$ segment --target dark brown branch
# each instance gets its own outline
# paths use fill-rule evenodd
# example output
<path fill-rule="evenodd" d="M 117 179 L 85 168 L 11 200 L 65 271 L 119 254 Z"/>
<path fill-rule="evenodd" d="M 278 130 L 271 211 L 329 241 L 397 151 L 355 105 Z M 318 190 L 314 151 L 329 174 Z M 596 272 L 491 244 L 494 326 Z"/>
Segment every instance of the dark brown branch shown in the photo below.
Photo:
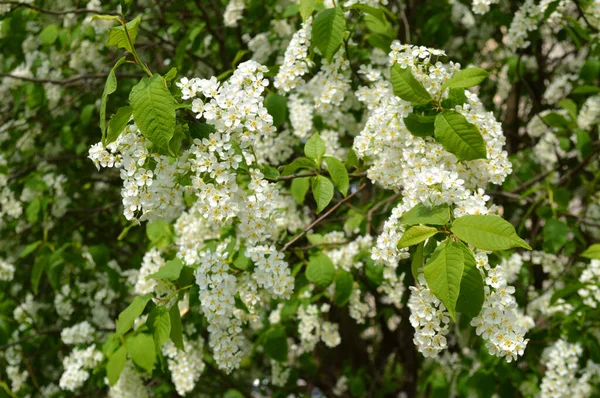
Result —
<path fill-rule="evenodd" d="M 314 221 L 308 226 L 299 234 L 297 235 L 291 240 L 285 244 L 281 251 L 285 251 L 293 244 L 305 235 L 309 231 L 315 226 L 326 218 L 343 204 L 355 196 L 367 186 L 367 183 L 363 183 L 356 191 L 352 193 L 342 200 L 335 205 L 325 213 Z"/>
<path fill-rule="evenodd" d="M 107 15 L 119 16 L 121 13 L 114 12 L 110 12 L 99 10 L 89 9 L 83 8 L 63 10 L 62 11 L 45 9 L 37 6 L 25 3 L 14 1 L 0 1 L 0 5 L 12 5 L 17 8 L 22 7 L 28 8 L 42 13 L 54 15 L 77 14 L 89 13 L 93 13 Z"/>
<path fill-rule="evenodd" d="M 12 78 L 25 81 L 39 83 L 48 83 L 62 85 L 67 85 L 81 80 L 96 79 L 106 79 L 108 75 L 100 73 L 92 74 L 79 75 L 73 76 L 69 78 L 63 79 L 50 79 L 36 78 L 21 76 L 13 75 L 9 73 L 0 73 L 0 77 Z M 120 78 L 140 78 L 146 75 L 141 74 L 118 74 L 117 77 Z"/>

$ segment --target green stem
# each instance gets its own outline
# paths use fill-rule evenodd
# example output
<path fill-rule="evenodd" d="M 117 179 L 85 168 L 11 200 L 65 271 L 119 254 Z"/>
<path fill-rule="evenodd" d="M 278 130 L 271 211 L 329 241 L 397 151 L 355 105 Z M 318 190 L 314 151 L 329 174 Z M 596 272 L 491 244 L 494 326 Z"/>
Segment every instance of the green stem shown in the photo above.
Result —
<path fill-rule="evenodd" d="M 149 77 L 152 77 L 152 73 L 144 63 L 139 58 L 127 29 L 126 23 L 124 19 L 119 19 L 119 21 L 123 27 L 129 44 L 132 51 L 132 54 L 136 62 Z"/>

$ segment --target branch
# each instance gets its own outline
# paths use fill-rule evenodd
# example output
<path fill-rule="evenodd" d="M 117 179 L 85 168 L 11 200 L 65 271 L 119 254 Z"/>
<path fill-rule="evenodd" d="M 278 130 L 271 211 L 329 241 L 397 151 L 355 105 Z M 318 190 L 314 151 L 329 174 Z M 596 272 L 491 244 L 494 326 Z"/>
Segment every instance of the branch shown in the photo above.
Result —
<path fill-rule="evenodd" d="M 343 204 L 348 201 L 355 196 L 367 186 L 367 183 L 363 183 L 357 190 L 339 202 L 335 205 L 329 210 L 321 216 L 314 221 L 308 226 L 299 234 L 292 239 L 292 240 L 285 244 L 281 251 L 286 251 L 290 246 L 301 238 L 316 225 L 322 221 L 326 218 Z"/>
<path fill-rule="evenodd" d="M 69 78 L 63 79 L 50 79 L 36 78 L 21 76 L 13 75 L 9 73 L 0 73 L 0 77 L 12 78 L 25 81 L 39 83 L 48 83 L 61 85 L 65 85 L 73 83 L 81 80 L 96 79 L 106 79 L 109 74 L 104 74 L 100 73 L 92 74 L 79 75 L 73 76 Z M 140 78 L 146 75 L 140 74 L 118 74 L 117 77 L 120 78 Z"/>
<path fill-rule="evenodd" d="M 54 15 L 77 14 L 90 13 L 94 13 L 108 15 L 113 15 L 117 16 L 121 13 L 113 12 L 108 12 L 100 10 L 88 9 L 87 8 L 71 9 L 60 11 L 46 9 L 33 5 L 25 3 L 14 1 L 0 1 L 0 5 L 13 5 L 17 8 L 22 7 L 28 8 L 42 13 Z"/>

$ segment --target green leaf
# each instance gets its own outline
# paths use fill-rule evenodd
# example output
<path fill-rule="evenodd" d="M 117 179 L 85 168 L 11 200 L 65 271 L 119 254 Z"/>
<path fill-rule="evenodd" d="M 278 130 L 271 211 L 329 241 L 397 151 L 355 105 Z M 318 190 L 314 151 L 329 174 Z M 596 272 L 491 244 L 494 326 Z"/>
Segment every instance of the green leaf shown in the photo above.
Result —
<path fill-rule="evenodd" d="M 337 273 L 335 279 L 335 291 L 333 300 L 334 304 L 341 307 L 346 305 L 350 299 L 353 289 L 354 281 L 353 277 L 351 273 L 340 269 Z"/>
<path fill-rule="evenodd" d="M 310 17 L 315 9 L 317 4 L 317 0 L 300 0 L 299 9 L 299 11 L 303 21 L 304 23 Z"/>
<path fill-rule="evenodd" d="M 39 284 L 42 276 L 49 262 L 49 255 L 38 255 L 35 259 L 33 268 L 31 272 L 31 284 L 33 293 L 36 294 L 38 293 Z"/>
<path fill-rule="evenodd" d="M 168 246 L 172 241 L 173 233 L 171 227 L 169 223 L 163 220 L 153 220 L 147 224 L 146 229 L 146 234 L 149 239 L 153 245 L 159 248 L 164 248 Z"/>
<path fill-rule="evenodd" d="M 312 160 L 305 157 L 301 157 L 300 158 L 296 158 L 293 162 L 283 168 L 281 175 L 285 176 L 294 174 L 297 170 L 301 169 L 305 169 L 314 170 L 316 167 L 316 163 Z"/>
<path fill-rule="evenodd" d="M 312 178 L 312 190 L 313 196 L 317 204 L 317 214 L 319 213 L 329 204 L 333 197 L 334 191 L 334 187 L 331 181 L 327 178 L 323 176 L 319 175 Z"/>
<path fill-rule="evenodd" d="M 291 186 L 290 190 L 291 194 L 297 203 L 301 205 L 304 203 L 305 197 L 310 187 L 310 177 L 302 177 L 300 178 L 296 178 L 292 180 Z"/>
<path fill-rule="evenodd" d="M 53 24 L 50 24 L 45 26 L 42 30 L 39 35 L 39 38 L 42 44 L 48 45 L 52 45 L 57 40 L 58 36 L 58 29 L 57 25 Z"/>
<path fill-rule="evenodd" d="M 543 234 L 544 242 L 543 246 L 545 251 L 551 253 L 556 254 L 567 242 L 567 235 L 569 230 L 566 224 L 556 219 L 552 218 L 546 220 L 542 233 Z"/>
<path fill-rule="evenodd" d="M 433 136 L 434 134 L 434 126 L 435 116 L 425 116 L 412 113 L 403 119 L 406 128 L 411 132 L 412 135 L 420 137 Z"/>
<path fill-rule="evenodd" d="M 177 304 L 174 304 L 169 311 L 170 320 L 171 322 L 170 337 L 173 342 L 175 346 L 181 350 L 184 350 L 183 337 L 183 329 L 180 312 Z"/>
<path fill-rule="evenodd" d="M 449 152 L 457 156 L 459 161 L 466 160 L 485 159 L 487 154 L 485 141 L 476 126 L 468 122 L 462 114 L 452 111 L 443 111 L 437 115 L 434 124 L 436 140 Z"/>
<path fill-rule="evenodd" d="M 335 268 L 329 257 L 323 253 L 318 254 L 310 257 L 309 263 L 308 263 L 305 274 L 307 279 L 321 289 L 325 289 L 333 282 L 335 274 Z"/>
<path fill-rule="evenodd" d="M 116 113 L 112 115 L 109 121 L 106 139 L 104 143 L 105 146 L 117 140 L 117 139 L 123 131 L 127 125 L 132 114 L 132 109 L 129 105 L 118 109 Z"/>
<path fill-rule="evenodd" d="M 342 9 L 339 7 L 335 7 L 320 11 L 313 23 L 312 32 L 312 39 L 316 46 L 327 60 L 331 63 L 334 55 L 338 50 L 342 44 L 343 40 L 344 32 L 346 28 L 346 21 Z"/>
<path fill-rule="evenodd" d="M 155 74 L 151 78 L 145 77 L 132 89 L 129 98 L 133 111 L 134 120 L 141 133 L 160 150 L 168 153 L 169 143 L 174 134 L 176 120 L 175 101 L 166 86 L 166 82 L 162 76 Z"/>
<path fill-rule="evenodd" d="M 327 156 L 323 158 L 327 165 L 329 173 L 334 184 L 342 194 L 345 198 L 349 187 L 349 180 L 348 173 L 345 166 L 342 162 L 337 159 L 332 157 Z"/>
<path fill-rule="evenodd" d="M 156 312 L 152 318 L 151 329 L 156 347 L 159 351 L 163 344 L 169 339 L 171 328 L 171 324 L 170 315 L 164 306 L 158 306 L 151 312 Z M 150 315 L 149 320 L 150 322 Z"/>
<path fill-rule="evenodd" d="M 582 253 L 581 254 L 582 257 L 585 257 L 591 259 L 596 259 L 600 260 L 600 243 L 598 244 L 594 244 L 589 247 Z"/>
<path fill-rule="evenodd" d="M 19 255 L 19 258 L 25 258 L 35 251 L 37 249 L 43 244 L 43 240 L 40 240 L 29 244 L 23 249 Z"/>
<path fill-rule="evenodd" d="M 377 286 L 381 285 L 383 281 L 383 266 L 377 264 L 369 258 L 366 262 L 365 267 L 365 275 L 368 279 L 370 281 Z"/>
<path fill-rule="evenodd" d="M 160 279 L 164 279 L 174 281 L 178 279 L 180 275 L 182 269 L 184 265 L 181 259 L 175 257 L 174 259 L 167 261 L 157 272 L 150 275 L 149 278 Z"/>
<path fill-rule="evenodd" d="M 133 49 L 130 44 L 123 26 L 117 26 L 119 27 L 114 27 L 109 30 L 109 38 L 106 44 L 108 46 L 116 46 L 119 48 L 123 48 L 129 52 L 133 54 Z M 138 28 L 141 21 L 141 17 L 137 17 L 131 21 L 126 24 L 128 34 L 132 44 L 135 44 L 136 36 L 137 38 Z"/>
<path fill-rule="evenodd" d="M 118 67 L 125 62 L 126 58 L 127 57 L 123 57 L 118 60 L 109 73 L 106 80 L 103 93 L 101 98 L 100 113 L 100 125 L 102 136 L 102 141 L 106 141 L 106 110 L 107 100 L 108 96 L 116 91 L 117 87 L 117 81 L 116 77 L 115 72 Z"/>
<path fill-rule="evenodd" d="M 458 105 L 462 105 L 467 102 L 467 98 L 465 94 L 465 90 L 462 88 L 450 88 L 448 94 L 448 98 L 446 98 L 450 101 L 449 108 L 453 108 Z"/>
<path fill-rule="evenodd" d="M 91 21 L 100 20 L 110 20 L 117 21 L 119 20 L 119 16 L 115 15 L 105 15 L 95 14 L 97 15 L 93 15 Z"/>
<path fill-rule="evenodd" d="M 575 121 L 577 120 L 577 105 L 573 100 L 566 98 L 562 98 L 558 103 L 562 108 L 566 110 L 572 120 Z"/>
<path fill-rule="evenodd" d="M 481 68 L 473 67 L 456 72 L 453 77 L 447 80 L 442 86 L 442 92 L 447 88 L 467 88 L 472 87 L 478 85 L 489 76 L 489 72 Z"/>
<path fill-rule="evenodd" d="M 28 222 L 33 224 L 37 222 L 39 218 L 39 214 L 42 207 L 41 197 L 35 197 L 28 205 L 26 209 L 26 214 L 27 220 Z"/>
<path fill-rule="evenodd" d="M 563 128 L 568 129 L 570 126 L 570 122 L 563 116 L 555 112 L 551 112 L 541 117 L 546 124 L 547 124 L 552 127 Z"/>
<path fill-rule="evenodd" d="M 495 215 L 466 215 L 456 219 L 453 223 L 451 230 L 457 237 L 479 249 L 492 251 L 501 250 L 505 250 L 516 247 L 521 247 L 531 250 L 530 246 L 518 236 L 512 224 L 500 217 Z"/>
<path fill-rule="evenodd" d="M 433 227 L 417 225 L 412 227 L 405 231 L 398 243 L 397 248 L 403 248 L 415 245 L 420 243 L 424 241 L 428 238 L 438 233 L 438 229 Z"/>
<path fill-rule="evenodd" d="M 149 295 L 145 295 L 143 296 L 136 296 L 131 304 L 124 310 L 120 313 L 116 322 L 116 330 L 115 334 L 118 336 L 122 336 L 124 334 L 132 328 L 136 319 L 142 314 L 147 304 L 153 296 Z"/>
<path fill-rule="evenodd" d="M 266 354 L 273 359 L 278 361 L 283 362 L 287 361 L 288 355 L 288 350 L 287 337 L 284 328 L 280 326 L 276 326 L 267 331 L 265 339 L 264 348 Z"/>
<path fill-rule="evenodd" d="M 410 67 L 403 68 L 398 64 L 394 64 L 391 69 L 391 74 L 390 78 L 393 88 L 394 94 L 400 98 L 413 104 L 422 105 L 429 103 L 431 99 L 431 96 L 419 81 L 412 74 Z"/>
<path fill-rule="evenodd" d="M 484 299 L 484 283 L 481 273 L 477 267 L 475 258 L 471 250 L 461 242 L 457 242 L 463 252 L 464 264 L 464 268 L 460 284 L 460 292 L 457 303 L 456 310 L 467 315 L 472 318 L 478 316 L 483 305 Z"/>
<path fill-rule="evenodd" d="M 385 18 L 385 14 L 383 10 L 382 9 L 371 6 L 364 4 L 354 4 L 351 6 L 347 8 L 352 9 L 354 9 L 359 10 L 368 15 L 370 15 L 374 17 L 380 21 L 382 23 L 388 23 L 387 19 Z"/>
<path fill-rule="evenodd" d="M 424 275 L 430 290 L 445 306 L 454 321 L 456 314 L 456 305 L 460 291 L 460 285 L 464 267 L 464 257 L 463 252 L 458 243 L 447 240 L 439 245 L 435 250 L 424 268 Z"/>
<path fill-rule="evenodd" d="M 413 255 L 411 261 L 411 269 L 412 275 L 415 281 L 417 281 L 420 271 L 423 266 L 424 254 L 423 255 L 424 249 L 424 241 L 418 244 L 414 254 Z"/>
<path fill-rule="evenodd" d="M 281 126 L 286 120 L 288 111 L 287 106 L 287 101 L 285 97 L 271 92 L 265 97 L 264 104 L 268 112 L 273 118 L 273 125 L 277 127 Z"/>
<path fill-rule="evenodd" d="M 124 367 L 126 362 L 127 350 L 126 345 L 121 345 L 116 351 L 112 353 L 108 359 L 106 366 L 106 372 L 108 380 L 111 386 L 114 386 L 117 382 Z"/>
<path fill-rule="evenodd" d="M 307 158 L 314 160 L 320 167 L 322 157 L 326 151 L 326 147 L 325 142 L 318 133 L 314 133 L 307 141 L 304 147 L 304 152 Z"/>
<path fill-rule="evenodd" d="M 126 343 L 127 345 L 127 350 L 133 362 L 138 366 L 151 374 L 156 361 L 156 350 L 153 337 L 145 333 L 140 333 L 127 339 Z"/>
<path fill-rule="evenodd" d="M 178 71 L 176 67 L 173 67 L 164 75 L 164 79 L 169 83 L 177 76 L 177 73 Z"/>
<path fill-rule="evenodd" d="M 444 225 L 450 221 L 450 209 L 448 205 L 443 205 L 431 207 L 428 207 L 420 203 L 415 206 L 404 214 L 402 216 L 400 220 L 400 224 L 410 225 L 425 224 L 440 225 Z"/>

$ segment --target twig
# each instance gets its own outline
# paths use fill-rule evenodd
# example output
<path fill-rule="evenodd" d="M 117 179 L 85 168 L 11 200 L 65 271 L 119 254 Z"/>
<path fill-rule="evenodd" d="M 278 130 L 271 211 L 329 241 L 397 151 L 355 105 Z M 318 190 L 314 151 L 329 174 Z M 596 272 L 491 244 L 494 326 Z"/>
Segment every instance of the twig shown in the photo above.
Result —
<path fill-rule="evenodd" d="M 371 230 L 373 213 L 379 208 L 384 205 L 392 202 L 402 195 L 400 193 L 396 193 L 390 197 L 376 204 L 368 211 L 367 216 L 367 221 L 366 230 L 367 234 L 370 234 Z"/>
<path fill-rule="evenodd" d="M 109 74 L 103 74 L 99 73 L 95 74 L 89 74 L 72 76 L 72 77 L 64 79 L 50 79 L 36 78 L 21 76 L 13 75 L 9 73 L 0 73 L 0 77 L 14 78 L 15 79 L 32 82 L 39 83 L 48 83 L 62 85 L 66 84 L 70 84 L 81 80 L 94 79 L 106 79 Z M 143 74 L 118 74 L 117 77 L 120 78 L 136 78 L 143 77 Z"/>
<path fill-rule="evenodd" d="M 299 234 L 297 235 L 291 240 L 285 244 L 281 251 L 285 251 L 293 244 L 301 238 L 316 225 L 322 221 L 326 218 L 343 204 L 355 196 L 367 186 L 367 183 L 363 183 L 357 190 L 339 202 L 335 205 L 329 210 L 321 216 L 314 221 L 308 226 Z"/>
<path fill-rule="evenodd" d="M 100 10 L 88 9 L 87 8 L 71 9 L 59 11 L 55 10 L 44 9 L 40 7 L 33 5 L 25 3 L 14 1 L 0 1 L 0 5 L 12 5 L 17 7 L 23 7 L 31 9 L 42 13 L 54 15 L 76 14 L 89 13 L 94 13 L 108 15 L 113 15 L 117 16 L 121 14 L 115 12 L 108 12 Z"/>

